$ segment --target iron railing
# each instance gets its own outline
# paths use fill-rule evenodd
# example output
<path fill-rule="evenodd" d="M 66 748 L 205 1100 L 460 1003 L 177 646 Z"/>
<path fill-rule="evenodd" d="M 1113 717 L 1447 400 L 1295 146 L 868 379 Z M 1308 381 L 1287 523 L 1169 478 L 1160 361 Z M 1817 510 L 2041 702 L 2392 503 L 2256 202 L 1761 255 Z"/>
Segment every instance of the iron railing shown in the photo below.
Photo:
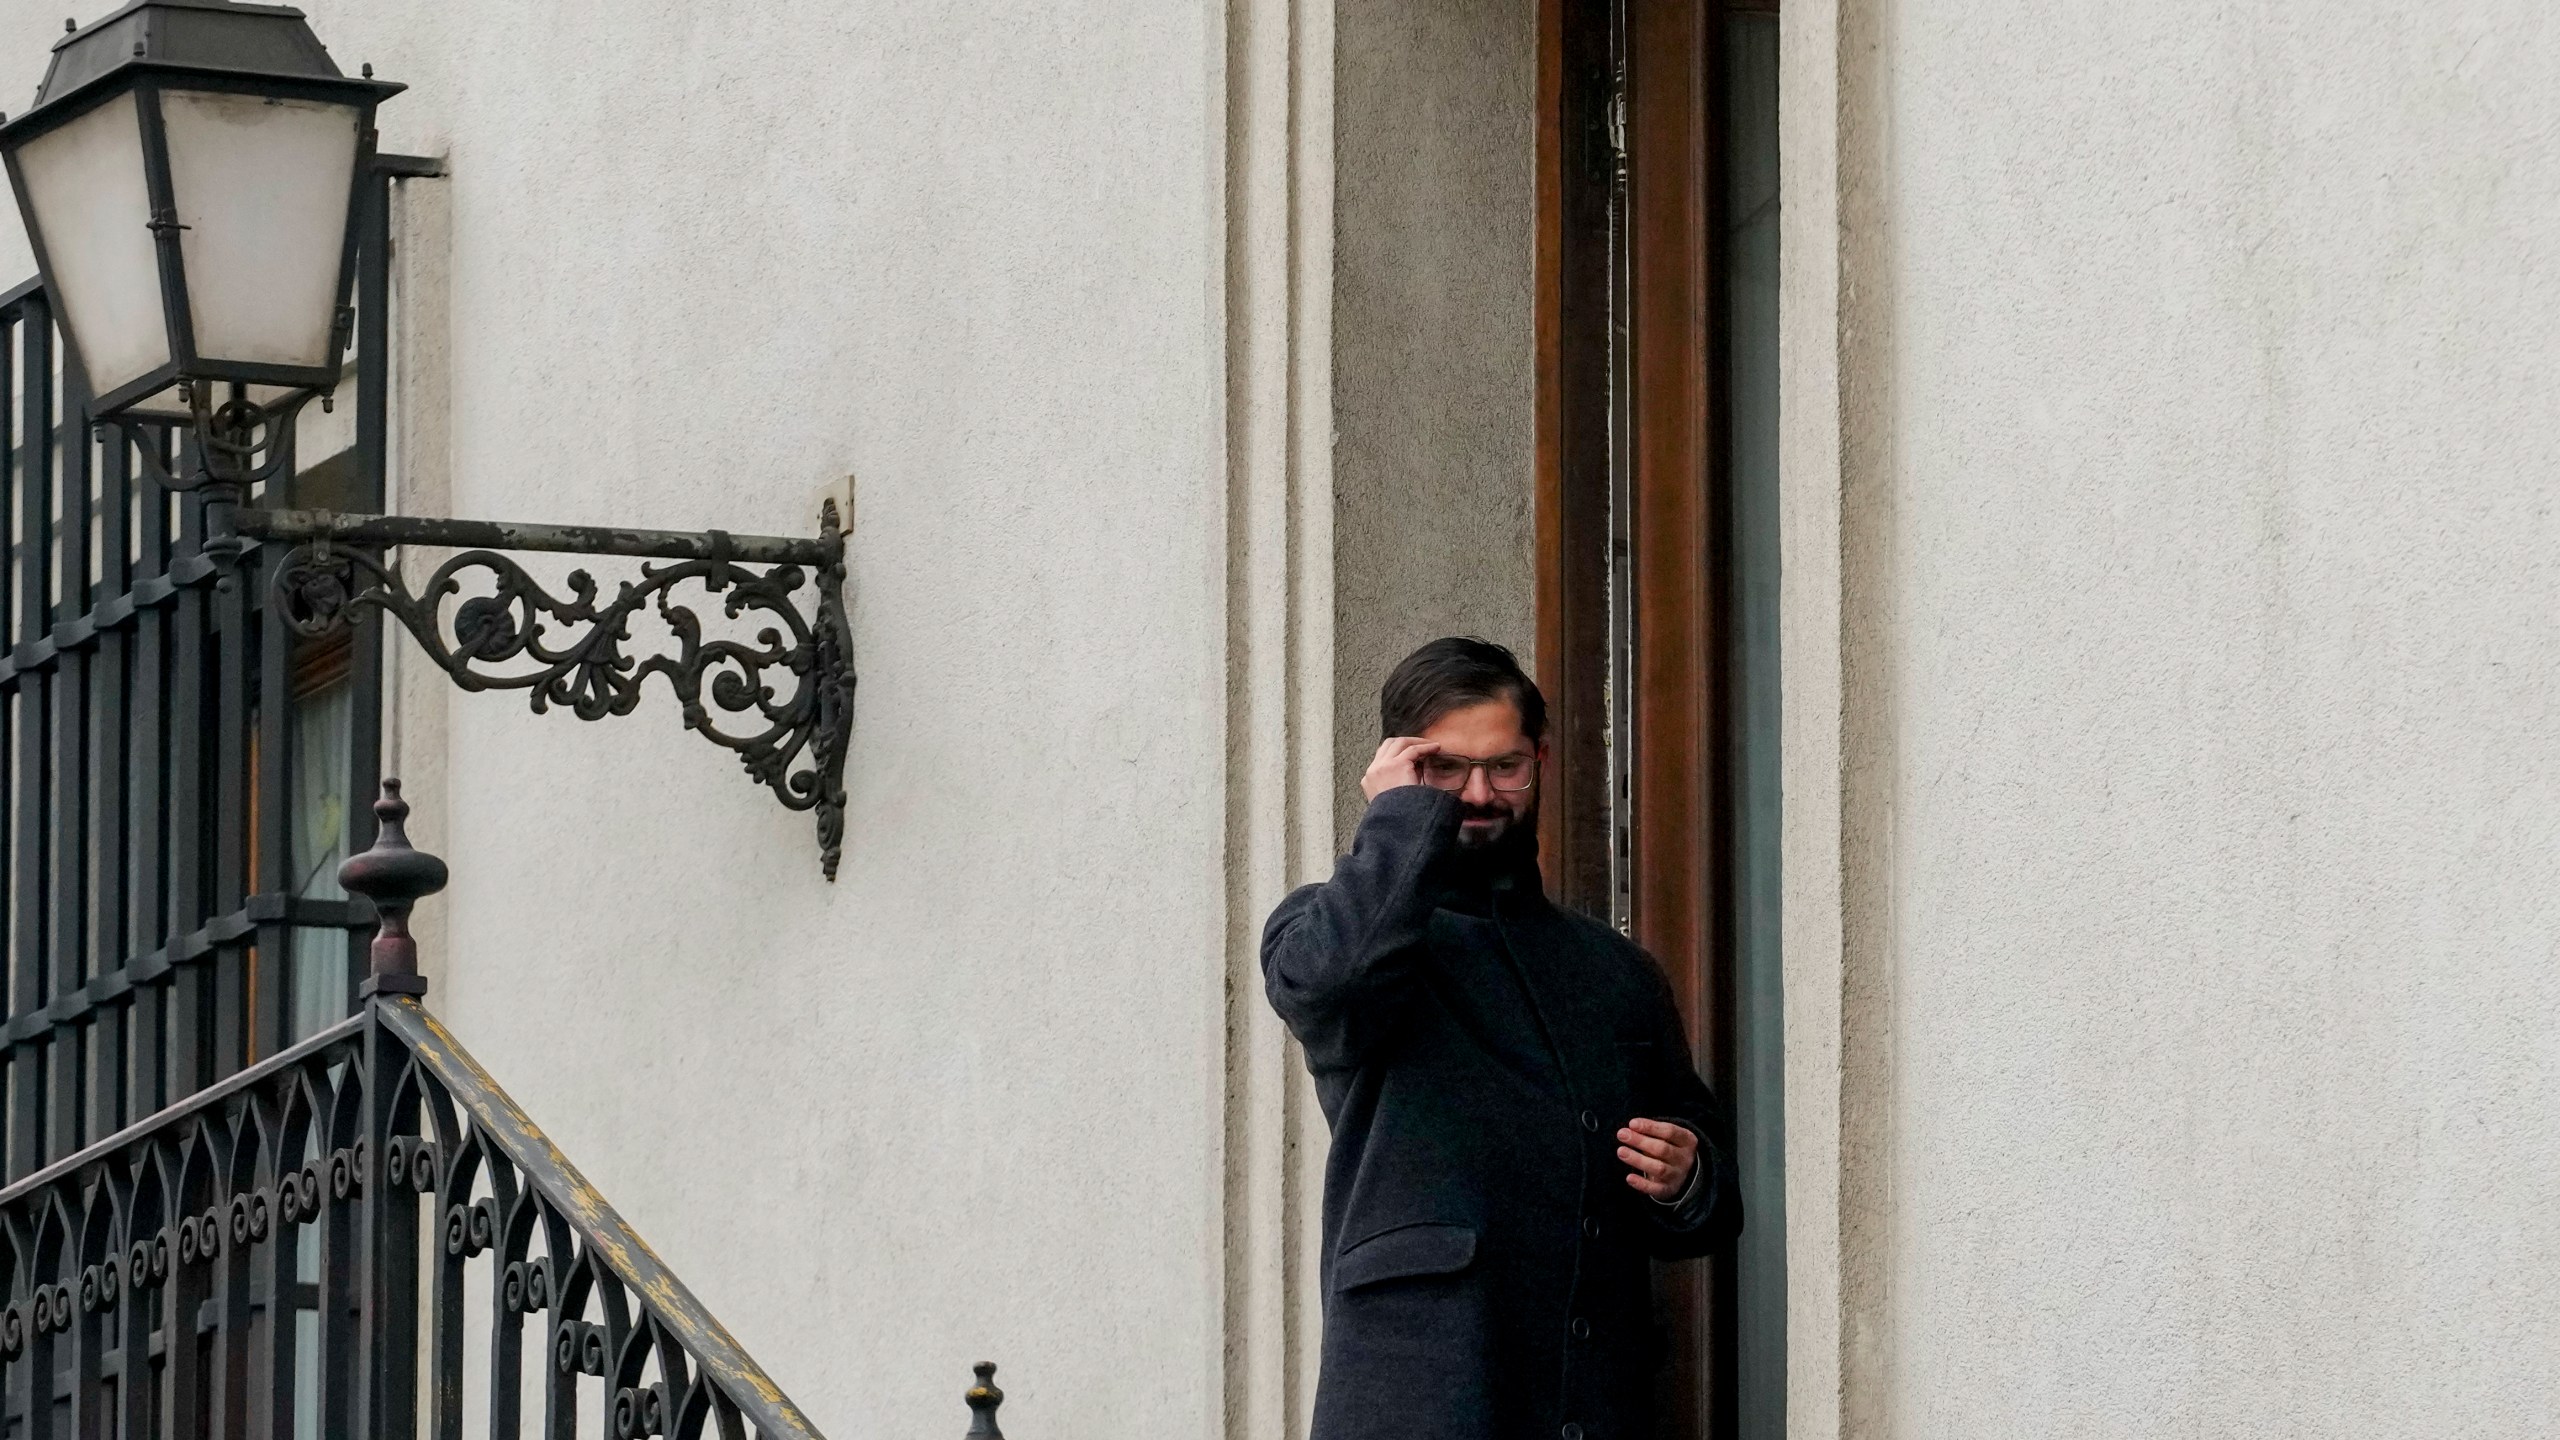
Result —
<path fill-rule="evenodd" d="M 268 598 L 273 553 L 254 555 L 230 584 L 206 548 L 202 497 L 173 495 L 146 477 L 142 453 L 120 432 L 92 435 L 76 366 L 66 374 L 47 296 L 33 281 L 0 293 L 0 804 L 0 939 L 6 943 L 6 983 L 0 986 L 0 1174 L 15 1180 L 200 1090 L 350 1012 L 369 914 L 329 883 L 336 861 L 371 842 L 367 796 L 379 771 L 381 634 L 373 627 L 317 645 L 299 638 Z M 387 426 L 387 172 L 363 188 L 351 448 L 253 500 L 262 506 L 307 503 L 314 486 L 343 508 L 381 509 Z M 155 434 L 162 463 L 186 460 Z"/>
<path fill-rule="evenodd" d="M 39 1440 L 345 1437 L 573 1436 L 817 1440 L 818 1431 L 421 1003 L 401 920 L 420 886 L 373 891 L 351 865 L 349 883 L 380 902 L 386 921 L 360 1012 L 0 1191 L 8 1305 L 0 1314 L 0 1358 L 14 1435 Z M 370 860 L 408 852 L 394 788 Z"/>

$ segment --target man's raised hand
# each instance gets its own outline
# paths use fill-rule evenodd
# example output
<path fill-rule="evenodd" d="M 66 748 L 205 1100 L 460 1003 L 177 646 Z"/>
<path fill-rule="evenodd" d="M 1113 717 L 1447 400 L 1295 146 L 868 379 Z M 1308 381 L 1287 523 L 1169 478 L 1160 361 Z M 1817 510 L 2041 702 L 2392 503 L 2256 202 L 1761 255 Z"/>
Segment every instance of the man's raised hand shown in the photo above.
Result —
<path fill-rule="evenodd" d="M 1437 752 L 1441 748 L 1438 743 L 1411 737 L 1391 737 L 1383 741 L 1361 781 L 1364 797 L 1372 801 L 1385 790 L 1422 783 L 1417 762 L 1423 757 Z"/>
<path fill-rule="evenodd" d="M 1680 1197 L 1697 1162 L 1697 1136 L 1686 1127 L 1666 1121 L 1636 1118 L 1618 1131 L 1618 1157 L 1629 1167 L 1628 1184 L 1651 1199 L 1669 1204 Z"/>

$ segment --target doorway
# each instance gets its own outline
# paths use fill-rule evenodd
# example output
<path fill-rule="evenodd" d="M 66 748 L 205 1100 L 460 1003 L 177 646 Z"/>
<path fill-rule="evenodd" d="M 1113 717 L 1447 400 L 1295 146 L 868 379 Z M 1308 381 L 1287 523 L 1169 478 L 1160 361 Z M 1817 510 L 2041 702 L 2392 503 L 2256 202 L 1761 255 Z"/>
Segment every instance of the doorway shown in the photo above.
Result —
<path fill-rule="evenodd" d="M 1732 1112 L 1747 1228 L 1733 1257 L 1663 1269 L 1656 1288 L 1667 1353 L 1658 1396 L 1665 1437 L 1696 1440 L 1783 1436 L 1785 1324 L 1778 927 L 1776 525 L 1778 0 L 1540 0 L 1535 262 L 1537 665 L 1551 707 L 1555 757 L 1540 839 L 1553 894 L 1637 939 L 1665 965 L 1703 1072 Z"/>

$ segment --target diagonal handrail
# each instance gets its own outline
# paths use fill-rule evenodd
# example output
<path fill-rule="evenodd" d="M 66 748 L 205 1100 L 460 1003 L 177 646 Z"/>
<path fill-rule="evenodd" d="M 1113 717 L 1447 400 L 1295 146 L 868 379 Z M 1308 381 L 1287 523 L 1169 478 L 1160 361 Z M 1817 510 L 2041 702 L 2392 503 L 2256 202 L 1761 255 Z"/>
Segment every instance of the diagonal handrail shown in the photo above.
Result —
<path fill-rule="evenodd" d="M 48 1435 L 56 1401 L 28 1410 L 31 1395 L 69 1403 L 69 1435 L 152 1433 L 169 1440 L 301 1433 L 443 1440 L 481 1432 L 500 1440 L 582 1433 L 581 1411 L 603 1396 L 600 1432 L 620 1440 L 822 1440 L 805 1415 L 438 1019 L 424 1008 L 406 918 L 416 899 L 442 886 L 445 866 L 407 845 L 395 781 L 376 808 L 380 835 L 340 873 L 381 922 L 358 1013 L 0 1190 L 0 1389 L 29 1417 L 28 1434 Z M 487 1404 L 485 1426 L 464 1417 L 467 1393 Z"/>
<path fill-rule="evenodd" d="M 381 996 L 374 1002 L 381 1025 L 444 1087 L 484 1143 L 497 1146 L 523 1179 L 571 1223 L 587 1256 L 601 1261 L 625 1287 L 643 1298 L 653 1318 L 673 1334 L 688 1357 L 770 1440 L 823 1440 L 806 1417 L 650 1247 L 437 1018 L 410 996 Z"/>
<path fill-rule="evenodd" d="M 0 1389 L 18 1397 L 66 1384 L 74 1434 L 154 1432 L 178 1440 L 292 1430 L 307 1417 L 324 1433 L 414 1437 L 423 1398 L 434 1437 L 463 1434 L 465 1272 L 477 1272 L 504 1303 L 485 1335 L 492 1435 L 523 1435 L 524 1400 L 546 1413 L 544 1434 L 573 1433 L 584 1376 L 603 1381 L 610 1433 L 619 1440 L 703 1436 L 822 1440 L 818 1429 L 415 995 L 378 989 L 356 1015 L 3 1189 L 0 1202 Z M 526 1342 L 554 1364 L 523 1394 Z M 274 1323 L 280 1302 L 318 1321 L 312 1332 Z M 432 1296 L 419 1294 L 420 1261 L 431 1256 Z"/>
<path fill-rule="evenodd" d="M 252 1091 L 361 1033 L 367 1021 L 361 1013 L 345 1018 L 286 1049 L 245 1068 L 0 1189 L 0 1212 L 94 1166 L 158 1134 L 171 1133 L 191 1117 L 213 1112 L 234 1097 Z"/>

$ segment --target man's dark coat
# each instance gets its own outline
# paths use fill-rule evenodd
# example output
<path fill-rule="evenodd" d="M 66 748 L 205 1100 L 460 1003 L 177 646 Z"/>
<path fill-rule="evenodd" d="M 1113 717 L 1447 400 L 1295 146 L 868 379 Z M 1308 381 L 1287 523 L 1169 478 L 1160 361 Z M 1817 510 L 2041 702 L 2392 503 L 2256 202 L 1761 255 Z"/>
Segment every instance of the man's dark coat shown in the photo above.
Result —
<path fill-rule="evenodd" d="M 1654 960 L 1620 935 L 1544 899 L 1526 827 L 1484 853 L 1457 849 L 1458 798 L 1410 785 L 1378 795 L 1330 881 L 1292 893 L 1267 921 L 1261 954 L 1268 998 L 1303 1046 L 1332 1132 L 1323 1208 L 1325 1323 L 1313 1440 L 1556 1440 L 1631 1440 L 1648 1435 L 1647 1402 L 1660 1347 L 1649 1320 L 1649 1257 L 1692 1258 L 1725 1244 L 1741 1227 L 1738 1187 L 1720 1109 L 1693 1067 L 1669 987 Z M 1653 1201 L 1626 1184 L 1615 1131 L 1635 1116 L 1677 1121 L 1701 1135 L 1699 1178 L 1677 1206 Z"/>

